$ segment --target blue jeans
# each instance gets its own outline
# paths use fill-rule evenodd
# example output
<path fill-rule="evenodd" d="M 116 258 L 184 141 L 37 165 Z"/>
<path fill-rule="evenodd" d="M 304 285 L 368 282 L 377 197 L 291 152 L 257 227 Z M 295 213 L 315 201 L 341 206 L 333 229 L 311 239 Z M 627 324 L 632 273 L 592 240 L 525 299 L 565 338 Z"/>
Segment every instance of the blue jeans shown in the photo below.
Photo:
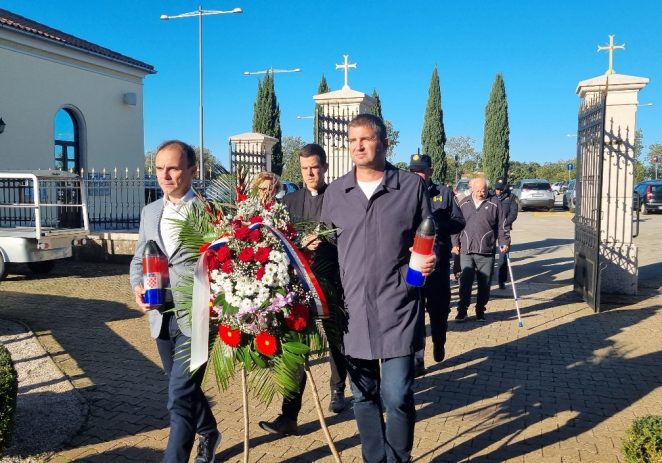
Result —
<path fill-rule="evenodd" d="M 170 432 L 164 458 L 164 463 L 187 463 L 195 440 L 196 434 L 207 435 L 217 431 L 217 425 L 208 402 L 201 389 L 201 385 L 206 365 L 202 365 L 193 376 L 188 370 L 189 362 L 179 352 L 182 345 L 190 339 L 179 331 L 176 318 L 170 312 L 164 315 L 161 332 L 156 341 L 158 349 L 166 374 L 169 378 L 168 401 L 168 408 L 170 415 Z"/>
<path fill-rule="evenodd" d="M 353 407 L 362 445 L 362 455 L 365 463 L 402 463 L 410 461 L 414 435 L 415 415 L 413 386 L 414 376 L 414 353 L 409 356 L 378 360 L 367 360 L 347 357 L 347 370 L 350 378 L 354 401 Z M 382 415 L 385 408 L 387 419 L 386 424 Z"/>

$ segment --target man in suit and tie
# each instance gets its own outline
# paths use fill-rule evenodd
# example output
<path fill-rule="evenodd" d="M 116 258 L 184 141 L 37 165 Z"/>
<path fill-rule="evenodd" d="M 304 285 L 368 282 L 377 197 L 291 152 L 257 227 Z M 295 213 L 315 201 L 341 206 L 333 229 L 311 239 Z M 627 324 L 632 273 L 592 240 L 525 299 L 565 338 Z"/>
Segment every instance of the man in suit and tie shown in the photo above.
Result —
<path fill-rule="evenodd" d="M 178 310 L 178 301 L 171 288 L 176 288 L 184 276 L 193 272 L 193 266 L 188 261 L 191 254 L 182 248 L 172 219 L 183 219 L 189 209 L 197 200 L 191 185 L 196 173 L 196 156 L 191 146 L 176 139 L 162 143 L 157 149 L 155 163 L 158 182 L 164 194 L 163 198 L 147 205 L 142 209 L 138 241 L 130 269 L 130 280 L 137 304 L 149 317 L 151 336 L 156 339 L 157 347 L 169 382 L 167 407 L 170 415 L 170 431 L 163 463 L 187 463 L 197 434 L 201 435 L 195 463 L 213 463 L 221 437 L 209 404 L 201 389 L 204 366 L 192 375 L 188 368 L 188 359 L 176 354 L 183 345 L 190 341 L 191 328 L 185 310 Z M 168 259 L 169 282 L 166 286 L 164 307 L 156 307 L 146 304 L 143 296 L 145 291 L 142 284 L 142 258 L 144 247 L 149 240 L 155 241 Z"/>

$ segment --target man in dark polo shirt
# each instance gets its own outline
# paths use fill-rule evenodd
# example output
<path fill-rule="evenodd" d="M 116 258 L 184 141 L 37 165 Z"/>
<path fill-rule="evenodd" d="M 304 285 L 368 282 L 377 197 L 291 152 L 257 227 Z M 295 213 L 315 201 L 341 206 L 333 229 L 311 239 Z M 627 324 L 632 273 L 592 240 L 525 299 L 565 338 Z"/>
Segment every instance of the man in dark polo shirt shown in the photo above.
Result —
<path fill-rule="evenodd" d="M 423 310 L 419 300 L 419 289 L 407 286 L 405 281 L 410 253 L 417 227 L 424 218 L 431 215 L 430 202 L 424 183 L 418 176 L 398 169 L 386 161 L 386 150 L 389 143 L 383 121 L 375 116 L 361 113 L 348 124 L 349 150 L 355 166 L 349 173 L 331 183 L 327 188 L 322 209 L 321 221 L 336 229 L 341 279 L 348 316 L 348 327 L 342 338 L 354 400 L 354 411 L 362 444 L 363 460 L 368 463 L 410 461 L 414 435 L 415 413 L 413 389 L 414 375 L 414 353 L 422 347 Z M 427 277 L 434 267 L 437 258 L 433 255 L 424 261 L 422 271 Z M 381 414 L 384 408 L 387 416 L 386 422 Z"/>

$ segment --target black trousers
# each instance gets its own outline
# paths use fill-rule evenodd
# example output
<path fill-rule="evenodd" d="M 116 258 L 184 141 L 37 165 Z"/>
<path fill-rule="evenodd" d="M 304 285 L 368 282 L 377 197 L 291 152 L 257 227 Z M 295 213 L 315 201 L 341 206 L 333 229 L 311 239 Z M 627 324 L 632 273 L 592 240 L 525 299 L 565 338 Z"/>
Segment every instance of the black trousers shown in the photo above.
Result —
<path fill-rule="evenodd" d="M 430 332 L 433 344 L 444 346 L 446 341 L 446 337 L 448 325 L 448 318 L 450 311 L 450 300 L 451 296 L 450 285 L 450 269 L 448 264 L 449 258 L 444 259 L 440 259 L 434 272 L 427 277 L 426 282 L 422 290 L 422 301 L 429 316 L 430 326 Z M 415 353 L 415 364 L 420 366 L 423 362 L 425 347 Z"/>
<path fill-rule="evenodd" d="M 344 391 L 347 374 L 347 370 L 345 358 L 342 354 L 336 347 L 329 345 L 329 361 L 331 372 L 331 376 L 330 385 L 331 391 Z M 299 391 L 283 401 L 281 412 L 285 416 L 296 422 L 302 406 L 302 399 L 307 379 L 305 372 L 301 368 L 300 373 Z"/>
<path fill-rule="evenodd" d="M 461 254 L 460 259 L 462 270 L 460 280 L 458 313 L 466 313 L 471 301 L 471 292 L 474 278 L 476 278 L 477 284 L 476 313 L 484 313 L 490 296 L 490 290 L 495 257 L 493 254 L 489 255 L 477 254 Z"/>
<path fill-rule="evenodd" d="M 498 281 L 499 285 L 505 284 L 509 277 L 509 274 L 507 260 L 505 256 L 505 253 L 502 253 L 501 257 L 501 261 L 498 272 Z"/>

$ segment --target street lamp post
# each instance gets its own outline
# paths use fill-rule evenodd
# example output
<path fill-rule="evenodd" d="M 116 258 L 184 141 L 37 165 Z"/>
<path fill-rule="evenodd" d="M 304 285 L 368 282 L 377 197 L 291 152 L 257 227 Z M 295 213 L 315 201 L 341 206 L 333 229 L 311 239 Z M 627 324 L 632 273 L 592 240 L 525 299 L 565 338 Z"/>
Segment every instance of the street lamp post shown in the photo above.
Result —
<path fill-rule="evenodd" d="M 270 68 L 262 70 L 256 71 L 244 71 L 243 74 L 246 75 L 255 75 L 264 74 L 271 73 L 269 74 L 282 73 L 290 73 L 301 72 L 301 68 L 285 69 L 276 69 L 272 67 L 270 67 Z"/>
<path fill-rule="evenodd" d="M 241 8 L 235 8 L 232 10 L 203 10 L 200 5 L 197 10 L 172 16 L 164 14 L 160 16 L 160 20 L 167 20 L 194 17 L 198 17 L 199 32 L 198 36 L 199 40 L 199 143 L 200 147 L 199 164 L 199 177 L 204 180 L 204 122 L 203 99 L 203 64 L 202 17 L 208 15 L 231 14 L 239 14 L 244 12 Z"/>

